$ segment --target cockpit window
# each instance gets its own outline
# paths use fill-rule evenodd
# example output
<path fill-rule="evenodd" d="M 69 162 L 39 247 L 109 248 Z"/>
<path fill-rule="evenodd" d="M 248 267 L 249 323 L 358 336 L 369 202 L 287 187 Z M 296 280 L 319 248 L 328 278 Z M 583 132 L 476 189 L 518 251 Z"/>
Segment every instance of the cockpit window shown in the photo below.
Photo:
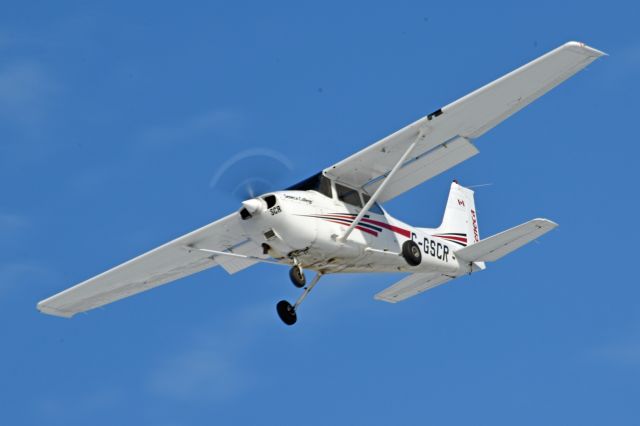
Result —
<path fill-rule="evenodd" d="M 344 202 L 360 208 L 362 207 L 362 205 L 358 191 L 341 185 L 337 183 L 335 185 L 337 193 L 338 199 Z"/>
<path fill-rule="evenodd" d="M 289 190 L 295 190 L 302 191 L 313 190 L 318 192 L 332 199 L 331 181 L 327 178 L 321 173 L 319 173 L 297 184 L 286 189 Z"/>
<path fill-rule="evenodd" d="M 381 215 L 385 215 L 382 209 L 379 204 L 376 201 L 369 210 L 370 212 Z M 367 194 L 363 193 L 362 195 L 365 204 L 368 203 L 371 197 Z"/>

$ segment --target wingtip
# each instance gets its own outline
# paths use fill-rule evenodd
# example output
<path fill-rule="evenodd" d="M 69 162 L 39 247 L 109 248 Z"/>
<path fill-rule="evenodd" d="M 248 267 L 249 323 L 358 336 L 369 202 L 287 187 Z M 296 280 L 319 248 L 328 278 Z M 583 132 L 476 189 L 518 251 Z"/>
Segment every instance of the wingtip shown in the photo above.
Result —
<path fill-rule="evenodd" d="M 565 47 L 573 48 L 584 52 L 587 52 L 589 56 L 597 58 L 603 56 L 610 56 L 604 52 L 587 45 L 585 43 L 576 41 L 570 41 L 564 44 Z"/>
<path fill-rule="evenodd" d="M 559 224 L 549 219 L 543 218 L 537 218 L 533 220 L 533 221 L 550 229 L 553 229 L 559 226 Z"/>
<path fill-rule="evenodd" d="M 397 300 L 384 296 L 380 293 L 374 296 L 374 300 L 385 302 L 393 304 L 397 303 Z"/>
<path fill-rule="evenodd" d="M 63 311 L 46 305 L 45 301 L 40 301 L 36 306 L 37 310 L 42 313 L 45 314 L 60 317 L 67 318 L 71 318 L 74 314 L 73 312 Z"/>

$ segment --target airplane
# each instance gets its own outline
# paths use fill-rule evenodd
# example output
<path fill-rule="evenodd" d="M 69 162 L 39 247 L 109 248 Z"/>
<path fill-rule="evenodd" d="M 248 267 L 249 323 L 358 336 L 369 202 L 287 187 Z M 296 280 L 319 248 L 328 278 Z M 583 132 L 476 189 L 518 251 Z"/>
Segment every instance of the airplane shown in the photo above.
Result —
<path fill-rule="evenodd" d="M 606 54 L 577 41 L 564 44 L 500 78 L 441 108 L 301 182 L 283 190 L 269 193 L 242 201 L 238 211 L 161 246 L 39 302 L 36 309 L 46 314 L 68 318 L 80 312 L 84 312 L 219 265 L 229 274 L 234 274 L 260 262 L 287 266 L 292 284 L 304 291 L 294 303 L 283 300 L 276 304 L 277 314 L 286 325 L 294 325 L 301 304 L 323 276 L 328 274 L 377 272 L 408 273 L 406 277 L 375 295 L 375 299 L 392 303 L 400 302 L 459 277 L 484 270 L 487 262 L 495 261 L 559 226 L 549 219 L 535 219 L 481 240 L 473 190 L 452 181 L 441 225 L 436 228 L 423 228 L 409 225 L 391 216 L 381 205 L 435 176 L 478 154 L 474 141 L 496 125 Z M 315 271 L 315 276 L 308 284 L 304 270 Z"/>

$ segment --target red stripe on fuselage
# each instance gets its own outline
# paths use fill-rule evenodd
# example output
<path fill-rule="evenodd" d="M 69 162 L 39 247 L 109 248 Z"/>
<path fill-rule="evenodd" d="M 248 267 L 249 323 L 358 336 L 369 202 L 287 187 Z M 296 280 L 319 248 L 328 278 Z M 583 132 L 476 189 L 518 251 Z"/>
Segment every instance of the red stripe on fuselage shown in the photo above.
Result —
<path fill-rule="evenodd" d="M 407 238 L 411 238 L 411 232 L 408 230 L 391 225 L 387 223 L 374 220 L 370 219 L 362 219 L 363 222 L 373 224 L 389 230 L 404 236 Z"/>
<path fill-rule="evenodd" d="M 434 235 L 434 237 L 436 237 L 451 240 L 467 243 L 467 238 L 463 237 L 448 236 L 438 235 Z"/>
<path fill-rule="evenodd" d="M 404 236 L 407 238 L 411 238 L 411 232 L 408 230 L 391 225 L 387 223 L 374 220 L 372 219 L 364 218 L 360 221 L 363 222 L 368 223 L 379 226 L 383 228 L 399 234 Z M 335 214 L 330 215 L 339 218 L 351 219 L 351 220 L 355 219 L 355 216 L 350 216 Z"/>
<path fill-rule="evenodd" d="M 359 226 L 356 225 L 355 228 L 359 230 L 370 234 L 377 237 L 378 233 L 375 231 Z M 345 223 L 337 220 L 325 219 L 324 220 L 334 223 L 340 224 L 344 226 L 348 226 L 349 225 Z"/>

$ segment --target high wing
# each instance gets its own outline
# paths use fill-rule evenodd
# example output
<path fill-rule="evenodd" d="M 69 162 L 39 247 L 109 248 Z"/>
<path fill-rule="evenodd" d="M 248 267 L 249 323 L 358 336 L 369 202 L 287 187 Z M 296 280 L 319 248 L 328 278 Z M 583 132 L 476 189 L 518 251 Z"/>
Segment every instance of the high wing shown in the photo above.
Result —
<path fill-rule="evenodd" d="M 238 213 L 234 213 L 172 241 L 40 302 L 36 305 L 41 312 L 57 316 L 68 317 L 136 294 L 220 264 L 228 273 L 234 273 L 257 262 L 256 260 L 239 259 L 213 255 L 209 252 L 201 251 L 191 248 L 194 247 L 260 257 L 262 251 L 243 234 Z"/>
<path fill-rule="evenodd" d="M 391 303 L 396 303 L 417 295 L 423 292 L 450 281 L 453 277 L 437 273 L 414 273 L 375 295 L 375 299 Z"/>
<path fill-rule="evenodd" d="M 457 257 L 468 262 L 488 262 L 497 260 L 552 230 L 558 226 L 556 223 L 547 219 L 535 219 L 499 233 L 456 251 L 455 253 Z"/>
<path fill-rule="evenodd" d="M 411 144 L 421 136 L 419 143 L 379 196 L 378 201 L 385 202 L 395 197 L 478 153 L 477 149 L 471 142 L 510 116 L 584 68 L 604 53 L 578 42 L 568 42 L 531 62 L 415 122 L 323 171 L 326 175 L 349 186 L 363 189 L 370 194 L 374 192 Z"/>

